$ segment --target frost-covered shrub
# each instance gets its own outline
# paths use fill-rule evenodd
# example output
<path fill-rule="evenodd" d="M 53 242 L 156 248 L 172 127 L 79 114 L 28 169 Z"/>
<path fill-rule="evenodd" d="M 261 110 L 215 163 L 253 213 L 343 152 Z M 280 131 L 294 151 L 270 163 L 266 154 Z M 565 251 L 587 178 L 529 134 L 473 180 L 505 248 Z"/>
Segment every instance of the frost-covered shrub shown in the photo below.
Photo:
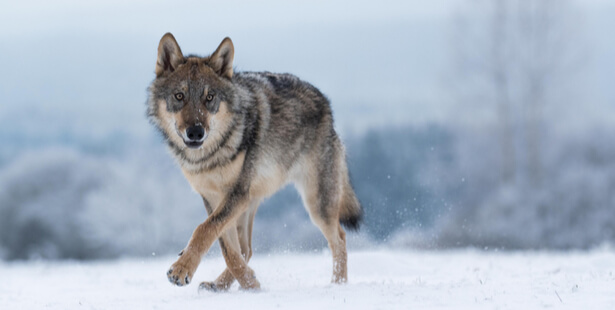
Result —
<path fill-rule="evenodd" d="M 87 196 L 101 187 L 110 176 L 104 165 L 92 159 L 84 158 L 74 151 L 63 149 L 57 149 L 44 152 L 25 154 L 4 168 L 0 176 L 0 244 L 5 250 L 5 259 L 18 259 L 38 257 L 55 258 L 91 258 L 99 255 L 89 247 L 83 235 L 78 220 Z"/>
<path fill-rule="evenodd" d="M 96 191 L 90 193 L 85 200 L 79 222 L 82 226 L 82 230 L 91 246 L 109 251 L 111 256 L 126 255 L 149 255 L 156 253 L 178 252 L 185 246 L 194 228 L 207 217 L 199 195 L 193 192 L 175 165 L 160 166 L 155 160 L 131 157 L 109 162 L 107 166 L 113 177 L 111 181 L 106 183 Z M 171 163 L 170 159 L 161 161 Z"/>
<path fill-rule="evenodd" d="M 120 160 L 94 156 L 67 149 L 45 149 L 41 151 L 26 153 L 7 165 L 0 174 L 0 248 L 4 259 L 51 258 L 66 258 L 85 259 L 114 257 L 122 255 L 150 255 L 155 252 L 166 253 L 179 250 L 185 245 L 194 227 L 205 218 L 205 212 L 198 196 L 191 191 L 187 183 L 169 160 L 158 162 L 159 158 L 149 153 L 125 157 Z"/>
<path fill-rule="evenodd" d="M 608 130 L 587 131 L 575 137 L 556 137 L 550 141 L 548 151 L 545 155 L 543 174 L 540 184 L 532 184 L 522 181 L 504 185 L 496 183 L 469 182 L 458 199 L 461 203 L 446 217 L 439 223 L 435 232 L 435 244 L 442 246 L 466 246 L 470 245 L 505 248 L 590 248 L 602 243 L 615 241 L 615 148 L 611 141 L 614 134 Z M 482 160 L 480 164 L 464 166 L 464 173 L 478 179 L 488 179 L 492 171 L 483 167 L 494 167 L 492 162 Z"/>

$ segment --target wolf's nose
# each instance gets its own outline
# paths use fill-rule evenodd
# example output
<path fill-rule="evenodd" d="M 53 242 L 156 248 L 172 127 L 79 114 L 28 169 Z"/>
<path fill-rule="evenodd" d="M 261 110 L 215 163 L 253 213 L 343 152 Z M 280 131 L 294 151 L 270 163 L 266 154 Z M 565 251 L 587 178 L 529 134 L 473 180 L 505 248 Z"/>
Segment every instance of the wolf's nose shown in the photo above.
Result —
<path fill-rule="evenodd" d="M 199 141 L 203 139 L 204 137 L 205 132 L 203 127 L 199 125 L 195 126 L 192 126 L 186 129 L 186 133 L 187 137 L 190 141 Z"/>

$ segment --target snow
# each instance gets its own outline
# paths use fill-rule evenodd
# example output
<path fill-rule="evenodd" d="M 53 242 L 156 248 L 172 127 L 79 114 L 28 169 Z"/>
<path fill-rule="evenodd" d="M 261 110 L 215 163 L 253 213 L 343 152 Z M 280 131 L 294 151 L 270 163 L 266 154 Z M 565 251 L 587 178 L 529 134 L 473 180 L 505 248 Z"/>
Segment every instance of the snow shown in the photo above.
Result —
<path fill-rule="evenodd" d="M 541 309 L 546 308 L 569 309 L 613 309 L 615 305 L 615 250 L 601 249 L 588 252 L 494 252 L 471 250 L 437 251 L 397 251 L 383 250 L 349 251 L 349 283 L 341 286 L 330 284 L 331 260 L 328 252 L 310 253 L 255 255 L 250 263 L 255 270 L 263 288 L 260 292 L 240 291 L 236 283 L 227 293 L 197 292 L 198 281 L 211 280 L 223 270 L 224 262 L 221 256 L 207 256 L 202 262 L 195 276 L 195 282 L 187 287 L 175 287 L 166 281 L 166 270 L 176 258 L 154 256 L 145 260 L 131 259 L 89 262 L 63 261 L 49 261 L 0 263 L 0 309 L 194 309 L 200 306 L 210 308 L 220 306 L 226 309 L 239 309 L 244 306 L 253 309 L 438 309 Z"/>

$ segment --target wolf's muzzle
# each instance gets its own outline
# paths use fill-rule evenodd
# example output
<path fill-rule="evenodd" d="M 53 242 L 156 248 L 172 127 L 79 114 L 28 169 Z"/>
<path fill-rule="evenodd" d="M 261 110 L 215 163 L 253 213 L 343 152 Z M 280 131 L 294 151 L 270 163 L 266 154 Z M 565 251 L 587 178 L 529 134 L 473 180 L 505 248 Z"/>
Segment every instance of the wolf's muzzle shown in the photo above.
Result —
<path fill-rule="evenodd" d="M 197 148 L 201 146 L 206 137 L 205 129 L 201 126 L 200 125 L 196 125 L 196 126 L 187 127 L 184 138 L 184 143 L 190 148 Z"/>

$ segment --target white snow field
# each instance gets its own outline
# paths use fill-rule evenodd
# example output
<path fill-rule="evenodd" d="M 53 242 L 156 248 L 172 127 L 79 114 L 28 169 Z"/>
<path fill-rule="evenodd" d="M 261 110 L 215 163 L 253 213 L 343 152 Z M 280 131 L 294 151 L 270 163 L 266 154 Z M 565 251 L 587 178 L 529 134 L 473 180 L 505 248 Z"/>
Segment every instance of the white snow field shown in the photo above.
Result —
<path fill-rule="evenodd" d="M 226 293 L 197 292 L 200 281 L 213 279 L 224 268 L 224 261 L 220 256 L 207 257 L 203 260 L 191 284 L 186 287 L 174 287 L 166 279 L 166 272 L 175 257 L 154 257 L 143 260 L 135 259 L 92 262 L 22 262 L 0 263 L 0 309 L 302 309 L 318 310 L 333 309 L 567 309 L 615 309 L 615 251 L 611 249 L 601 249 L 588 252 L 485 252 L 473 250 L 433 251 L 393 251 L 389 250 L 349 251 L 349 283 L 341 286 L 330 284 L 331 262 L 329 253 L 256 255 L 250 263 L 255 270 L 263 288 L 260 292 L 241 291 L 236 284 Z"/>

